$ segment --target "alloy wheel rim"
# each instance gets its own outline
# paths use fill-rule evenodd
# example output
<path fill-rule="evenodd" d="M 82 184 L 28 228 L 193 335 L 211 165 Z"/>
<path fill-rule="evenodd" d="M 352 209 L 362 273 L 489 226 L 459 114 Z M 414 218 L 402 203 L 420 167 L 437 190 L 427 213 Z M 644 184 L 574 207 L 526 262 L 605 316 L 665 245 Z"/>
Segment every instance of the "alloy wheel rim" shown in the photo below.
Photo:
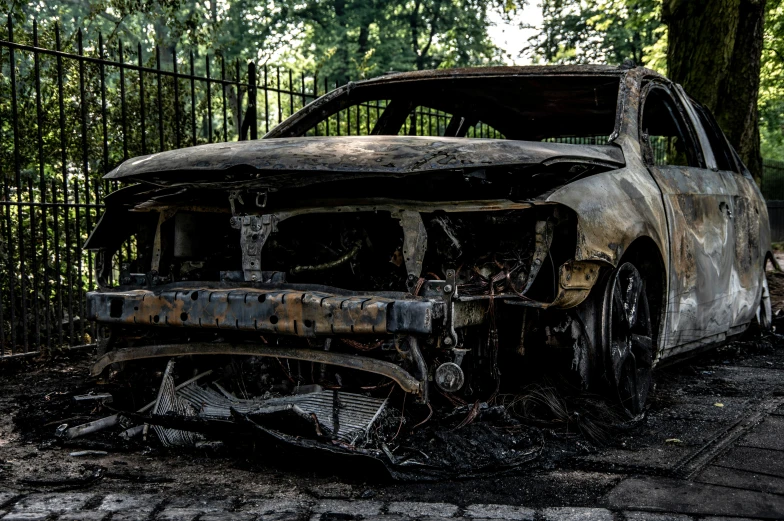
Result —
<path fill-rule="evenodd" d="M 611 284 L 609 297 L 608 332 L 611 377 L 620 402 L 629 415 L 636 415 L 642 412 L 650 388 L 653 356 L 653 345 L 650 315 L 644 282 L 636 268 L 627 262 L 616 270 Z"/>

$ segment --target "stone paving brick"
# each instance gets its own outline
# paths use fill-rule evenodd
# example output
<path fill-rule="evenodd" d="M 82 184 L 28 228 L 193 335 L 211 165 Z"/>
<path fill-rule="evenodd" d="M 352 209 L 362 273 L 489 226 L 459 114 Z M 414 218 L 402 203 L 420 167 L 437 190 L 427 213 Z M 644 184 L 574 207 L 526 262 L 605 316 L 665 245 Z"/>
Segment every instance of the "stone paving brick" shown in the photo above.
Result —
<path fill-rule="evenodd" d="M 261 514 L 292 513 L 305 513 L 308 509 L 308 504 L 302 500 L 282 499 L 270 499 L 259 498 L 255 499 L 248 499 L 238 510 L 239 512 Z"/>
<path fill-rule="evenodd" d="M 512 521 L 533 521 L 535 516 L 535 510 L 519 506 L 490 504 L 476 504 L 468 506 L 465 510 L 465 516 L 472 518 L 493 519 L 502 519 Z"/>
<path fill-rule="evenodd" d="M 389 514 L 387 515 L 371 516 L 363 519 L 363 521 L 410 521 L 410 518 L 408 516 Z"/>
<path fill-rule="evenodd" d="M 426 516 L 422 517 L 415 517 L 416 521 L 474 521 L 470 518 L 458 517 L 443 517 Z"/>
<path fill-rule="evenodd" d="M 119 512 L 112 513 L 110 517 L 111 521 L 145 521 L 151 518 L 151 512 L 135 511 L 123 511 Z"/>
<path fill-rule="evenodd" d="M 627 521 L 694 521 L 693 517 L 687 515 L 666 513 L 655 513 L 639 511 L 625 511 L 623 514 Z"/>
<path fill-rule="evenodd" d="M 350 484 L 338 483 L 325 483 L 323 484 L 318 484 L 308 488 L 307 491 L 318 499 L 350 499 L 354 493 L 353 488 Z"/>
<path fill-rule="evenodd" d="M 12 512 L 2 517 L 2 521 L 44 521 L 51 515 L 47 512 Z"/>
<path fill-rule="evenodd" d="M 231 498 L 203 498 L 203 499 L 188 497 L 173 497 L 166 505 L 166 509 L 175 508 L 200 510 L 201 513 L 208 513 L 225 512 L 233 508 L 235 501 Z"/>
<path fill-rule="evenodd" d="M 556 508 L 547 508 L 542 511 L 542 516 L 545 521 L 613 521 L 613 514 L 608 510 L 601 508 L 564 507 L 563 507 Z"/>
<path fill-rule="evenodd" d="M 709 517 L 702 517 L 700 521 L 755 521 L 750 518 L 732 517 L 719 517 L 711 516 Z"/>
<path fill-rule="evenodd" d="M 41 512 L 54 513 L 69 512 L 83 509 L 86 503 L 97 495 L 88 493 L 58 493 L 54 494 L 32 494 L 23 498 L 14 505 L 12 512 L 24 513 L 27 512 Z"/>
<path fill-rule="evenodd" d="M 108 512 L 96 511 L 80 511 L 67 513 L 57 517 L 57 521 L 102 521 L 108 518 L 110 514 Z"/>
<path fill-rule="evenodd" d="M 454 517 L 459 509 L 456 505 L 445 503 L 402 502 L 391 502 L 387 510 L 391 514 L 401 514 L 416 518 L 425 517 Z"/>
<path fill-rule="evenodd" d="M 4 507 L 8 503 L 12 501 L 12 500 L 20 495 L 18 492 L 12 491 L 0 491 L 0 507 Z"/>
<path fill-rule="evenodd" d="M 137 495 L 139 494 L 108 494 L 103 499 L 99 506 L 97 507 L 99 511 L 112 512 L 134 512 L 141 517 L 145 517 L 145 515 L 150 513 L 162 502 L 163 498 L 155 495 L 145 494 Z"/>
<path fill-rule="evenodd" d="M 305 521 L 309 518 L 305 512 L 281 512 L 279 513 L 273 513 L 263 514 L 258 517 L 256 521 Z"/>
<path fill-rule="evenodd" d="M 203 512 L 198 508 L 172 508 L 166 507 L 163 511 L 159 512 L 155 517 L 156 520 L 165 521 L 192 521 Z"/>
<path fill-rule="evenodd" d="M 314 514 L 329 513 L 335 513 L 359 515 L 366 517 L 380 514 L 383 506 L 383 502 L 373 501 L 357 501 L 335 500 L 323 500 L 314 504 L 311 510 Z"/>
<path fill-rule="evenodd" d="M 236 513 L 225 512 L 221 513 L 211 513 L 203 514 L 199 519 L 199 521 L 255 521 L 257 517 L 255 514 L 245 513 Z"/>

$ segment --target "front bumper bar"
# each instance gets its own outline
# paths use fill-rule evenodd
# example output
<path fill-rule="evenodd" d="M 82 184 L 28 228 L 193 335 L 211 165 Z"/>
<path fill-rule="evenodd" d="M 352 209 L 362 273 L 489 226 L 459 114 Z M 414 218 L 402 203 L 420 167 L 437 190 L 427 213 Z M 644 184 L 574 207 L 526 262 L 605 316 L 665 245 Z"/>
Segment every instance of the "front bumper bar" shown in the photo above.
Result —
<path fill-rule="evenodd" d="M 443 303 L 423 298 L 389 298 L 370 295 L 340 295 L 326 292 L 291 289 L 224 288 L 216 289 L 175 287 L 160 290 L 138 289 L 123 291 L 96 291 L 87 293 L 87 318 L 101 323 L 144 326 L 214 328 L 306 337 L 347 334 L 432 334 L 434 318 L 442 315 Z"/>
<path fill-rule="evenodd" d="M 143 346 L 111 351 L 99 357 L 91 370 L 92 376 L 98 376 L 111 364 L 149 358 L 202 355 L 233 355 L 284 358 L 329 364 L 386 376 L 394 381 L 406 392 L 416 394 L 426 400 L 426 380 L 427 369 L 420 357 L 416 343 L 409 344 L 415 352 L 414 356 L 421 379 L 417 378 L 401 367 L 393 363 L 362 356 L 298 348 L 290 348 L 278 346 L 272 347 L 255 344 L 203 343 L 196 343 Z"/>

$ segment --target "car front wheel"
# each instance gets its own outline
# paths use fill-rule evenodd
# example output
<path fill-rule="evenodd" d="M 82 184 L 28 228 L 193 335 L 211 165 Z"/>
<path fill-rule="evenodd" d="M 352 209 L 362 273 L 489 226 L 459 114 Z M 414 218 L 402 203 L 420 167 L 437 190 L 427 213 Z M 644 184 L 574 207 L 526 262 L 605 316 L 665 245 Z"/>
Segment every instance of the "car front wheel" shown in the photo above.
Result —
<path fill-rule="evenodd" d="M 639 272 L 633 264 L 626 262 L 611 273 L 605 292 L 602 316 L 604 353 L 607 364 L 606 369 L 612 394 L 630 415 L 638 415 L 643 409 L 652 383 L 653 347 L 652 325 L 645 283 Z"/>

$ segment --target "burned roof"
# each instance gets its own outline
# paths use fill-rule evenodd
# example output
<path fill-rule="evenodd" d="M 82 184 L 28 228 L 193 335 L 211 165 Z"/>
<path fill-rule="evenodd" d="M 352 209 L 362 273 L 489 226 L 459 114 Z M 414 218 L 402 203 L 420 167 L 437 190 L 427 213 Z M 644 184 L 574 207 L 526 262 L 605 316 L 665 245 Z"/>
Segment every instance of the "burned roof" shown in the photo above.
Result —
<path fill-rule="evenodd" d="M 382 83 L 392 81 L 397 81 L 446 78 L 478 77 L 518 76 L 551 75 L 557 76 L 570 75 L 596 75 L 621 76 L 630 69 L 606 65 L 529 65 L 527 66 L 495 66 L 456 68 L 400 72 L 392 72 L 382 76 L 356 83 Z"/>

